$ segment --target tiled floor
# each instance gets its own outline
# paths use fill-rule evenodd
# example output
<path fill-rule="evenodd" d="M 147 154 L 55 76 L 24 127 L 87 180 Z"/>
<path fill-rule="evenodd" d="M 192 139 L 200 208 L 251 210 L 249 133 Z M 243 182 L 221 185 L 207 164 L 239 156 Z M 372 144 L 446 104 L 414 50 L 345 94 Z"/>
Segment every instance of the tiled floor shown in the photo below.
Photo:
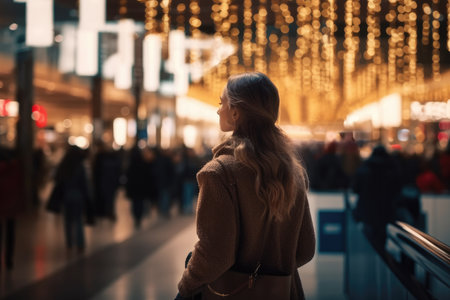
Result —
<path fill-rule="evenodd" d="M 195 219 L 192 215 L 187 217 L 175 216 L 169 220 L 159 219 L 154 211 L 146 218 L 142 229 L 134 231 L 128 200 L 120 192 L 117 202 L 118 219 L 115 223 L 105 220 L 98 222 L 95 227 L 87 227 L 87 250 L 81 255 L 67 252 L 64 246 L 61 218 L 42 209 L 20 219 L 18 223 L 15 268 L 9 272 L 2 268 L 0 275 L 0 297 L 7 299 L 78 299 L 111 300 L 133 299 L 160 300 L 173 299 L 176 293 L 176 285 L 182 273 L 186 254 L 192 247 L 195 241 Z M 343 291 L 343 255 L 316 255 L 314 260 L 299 270 L 307 299 L 345 299 Z"/>

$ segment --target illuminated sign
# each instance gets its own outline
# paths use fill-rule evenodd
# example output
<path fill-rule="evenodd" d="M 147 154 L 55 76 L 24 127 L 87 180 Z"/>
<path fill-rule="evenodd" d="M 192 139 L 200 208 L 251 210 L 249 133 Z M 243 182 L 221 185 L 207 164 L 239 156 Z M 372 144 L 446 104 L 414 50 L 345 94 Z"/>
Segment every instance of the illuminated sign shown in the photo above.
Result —
<path fill-rule="evenodd" d="M 411 120 L 428 121 L 435 121 L 445 119 L 450 119 L 450 99 L 445 102 L 429 102 L 422 104 L 416 101 L 412 102 L 410 107 L 411 113 Z"/>
<path fill-rule="evenodd" d="M 366 122 L 370 122 L 374 128 L 385 127 L 383 128 L 392 127 L 397 127 L 401 125 L 402 118 L 401 99 L 401 95 L 396 93 L 384 97 L 377 102 L 371 103 L 359 109 L 348 115 L 344 123 L 344 127 L 349 127 Z"/>

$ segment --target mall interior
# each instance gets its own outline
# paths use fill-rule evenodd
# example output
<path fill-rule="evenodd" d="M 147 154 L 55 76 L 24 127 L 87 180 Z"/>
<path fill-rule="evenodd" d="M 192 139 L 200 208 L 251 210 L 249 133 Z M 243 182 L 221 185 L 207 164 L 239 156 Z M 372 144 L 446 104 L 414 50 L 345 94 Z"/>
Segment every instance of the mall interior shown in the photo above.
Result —
<path fill-rule="evenodd" d="M 221 94 L 229 76 L 245 72 L 263 72 L 276 84 L 281 99 L 277 124 L 292 141 L 309 178 L 308 199 L 317 242 L 314 259 L 298 269 L 306 299 L 450 299 L 450 0 L 87 0 L 0 0 L 0 299 L 107 299 L 156 300 L 175 299 L 186 258 L 197 240 L 196 229 L 197 172 L 212 158 L 211 149 L 230 135 L 220 132 L 218 110 Z M 61 179 L 78 166 L 84 179 L 82 203 L 62 208 L 58 196 Z M 383 234 L 381 242 L 371 226 L 378 226 Z"/>

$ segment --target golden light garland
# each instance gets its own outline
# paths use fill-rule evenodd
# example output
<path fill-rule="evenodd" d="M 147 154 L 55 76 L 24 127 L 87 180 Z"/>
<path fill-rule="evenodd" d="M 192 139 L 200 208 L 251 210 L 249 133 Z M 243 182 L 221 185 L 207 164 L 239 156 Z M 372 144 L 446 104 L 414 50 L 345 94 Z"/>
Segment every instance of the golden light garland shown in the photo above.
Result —
<path fill-rule="evenodd" d="M 244 0 L 243 7 L 244 5 L 243 17 L 244 29 L 242 47 L 242 53 L 244 65 L 248 71 L 252 65 L 252 39 L 253 35 L 252 24 L 252 0 Z"/>
<path fill-rule="evenodd" d="M 440 37 L 439 32 L 440 22 L 439 24 L 440 13 L 437 6 L 438 6 L 439 0 L 433 0 L 432 5 L 433 3 L 433 10 L 432 15 L 433 19 L 432 24 L 432 65 L 433 81 L 439 81 L 440 79 Z"/>
<path fill-rule="evenodd" d="M 427 45 L 429 44 L 430 26 L 430 22 L 431 8 L 428 3 L 424 3 L 422 6 L 423 11 L 422 20 L 423 21 L 422 26 L 422 43 L 423 45 Z"/>
<path fill-rule="evenodd" d="M 396 31 L 398 36 L 395 45 L 395 51 L 396 59 L 395 63 L 397 71 L 396 72 L 396 82 L 403 83 L 404 81 L 404 73 L 408 71 L 405 68 L 405 63 L 404 59 L 406 54 L 404 50 L 405 42 L 405 28 L 404 24 L 405 20 L 404 15 L 404 0 L 397 0 L 397 21 L 398 27 L 397 25 Z"/>
<path fill-rule="evenodd" d="M 355 69 L 355 54 L 356 50 L 353 38 L 353 0 L 347 0 L 345 3 L 345 17 L 344 15 L 345 24 L 344 33 L 345 31 L 344 46 L 345 51 L 344 55 L 343 70 L 344 90 L 344 94 L 346 98 L 350 98 L 353 90 L 352 87 L 352 74 Z"/>
<path fill-rule="evenodd" d="M 176 19 L 177 29 L 183 31 L 184 33 L 185 29 L 185 19 L 184 15 L 186 11 L 186 5 L 183 3 L 179 3 L 176 7 L 177 15 Z"/>
<path fill-rule="evenodd" d="M 191 35 L 193 39 L 199 39 L 202 31 L 198 30 L 202 23 L 200 19 L 199 18 L 200 11 L 200 7 L 197 0 L 193 0 L 189 2 L 189 7 L 191 14 L 191 16 L 189 20 L 189 25 Z M 190 53 L 189 54 L 190 63 L 194 63 L 200 61 L 201 55 L 201 54 L 200 50 L 196 49 L 191 49 Z"/>
<path fill-rule="evenodd" d="M 285 79 L 288 75 L 289 71 L 289 54 L 290 42 L 289 38 L 290 26 L 294 21 L 294 19 L 291 14 L 288 5 L 285 3 L 281 3 L 280 8 L 283 19 L 282 24 L 280 28 L 281 34 L 279 56 L 280 54 L 279 67 L 280 77 Z"/>
<path fill-rule="evenodd" d="M 450 0 L 448 0 L 447 3 L 447 50 L 450 51 Z"/>
<path fill-rule="evenodd" d="M 295 56 L 294 62 L 295 66 L 295 79 L 298 84 L 296 84 L 298 96 L 300 115 L 300 119 L 306 124 L 309 120 L 308 105 L 309 93 L 311 91 L 312 85 L 311 60 L 308 54 L 310 50 L 310 46 L 312 39 L 312 11 L 310 7 L 311 3 L 311 0 L 296 0 L 297 8 L 297 18 L 296 22 L 297 26 L 297 34 Z"/>
<path fill-rule="evenodd" d="M 324 44 L 325 73 L 325 92 L 331 92 L 329 97 L 333 97 L 337 94 L 333 92 L 335 87 L 337 75 L 337 68 L 335 58 L 335 49 L 337 42 L 334 34 L 337 28 L 335 22 L 337 18 L 336 9 L 337 9 L 335 0 L 330 0 L 324 3 L 324 11 L 323 15 L 326 19 L 324 31 L 324 37 L 326 37 Z"/>
<path fill-rule="evenodd" d="M 366 50 L 364 54 L 365 59 L 380 64 L 382 62 L 377 59 L 380 59 L 379 55 L 380 43 L 379 39 L 380 35 L 380 28 L 379 17 L 378 15 L 381 10 L 381 0 L 368 0 L 368 15 L 366 19 L 368 35 L 367 34 Z"/>
<path fill-rule="evenodd" d="M 408 50 L 409 76 L 409 80 L 410 84 L 414 86 L 417 80 L 416 76 L 417 70 L 417 24 L 417 15 L 416 11 L 417 7 L 417 4 L 415 0 L 411 0 L 406 3 L 407 20 L 408 44 L 407 42 Z"/>
<path fill-rule="evenodd" d="M 236 48 L 239 44 L 239 37 L 240 31 L 238 25 L 238 8 L 237 4 L 231 4 L 230 7 L 229 24 L 230 22 L 230 36 L 231 42 Z M 230 74 L 235 74 L 239 72 L 240 70 L 239 66 L 239 62 L 238 51 L 235 51 L 231 56 L 229 59 L 230 64 L 230 68 L 229 70 Z"/>
<path fill-rule="evenodd" d="M 322 83 L 320 76 L 320 44 L 321 40 L 320 23 L 320 15 L 321 17 L 320 8 L 320 0 L 311 0 L 312 18 L 312 35 L 311 52 L 312 74 L 312 84 L 313 88 L 319 91 L 323 90 Z"/>
<path fill-rule="evenodd" d="M 395 1 L 390 1 L 389 13 L 386 15 L 386 19 L 388 22 L 388 27 L 386 30 L 387 35 L 389 36 L 388 41 L 388 81 L 390 86 L 394 85 L 396 81 L 396 46 L 398 37 L 396 28 L 395 27 L 397 17 L 397 13 L 395 5 Z"/>
<path fill-rule="evenodd" d="M 155 33 L 158 31 L 157 28 L 157 24 L 156 19 L 157 13 L 158 1 L 156 0 L 146 0 L 145 5 L 146 6 L 145 11 L 145 29 L 146 29 L 148 33 Z"/>
<path fill-rule="evenodd" d="M 167 39 L 170 29 L 170 19 L 169 14 L 171 2 L 171 0 L 162 0 L 160 4 L 163 13 L 162 20 L 162 30 L 164 39 Z"/>
<path fill-rule="evenodd" d="M 255 70 L 263 73 L 267 73 L 267 65 L 265 56 L 266 50 L 267 41 L 266 34 L 266 21 L 268 12 L 266 6 L 266 0 L 259 0 L 258 12 L 255 16 L 256 26 L 256 46 L 255 65 Z"/>
<path fill-rule="evenodd" d="M 120 0 L 119 3 L 119 14 L 121 18 L 124 18 L 126 16 L 127 12 L 127 0 Z"/>

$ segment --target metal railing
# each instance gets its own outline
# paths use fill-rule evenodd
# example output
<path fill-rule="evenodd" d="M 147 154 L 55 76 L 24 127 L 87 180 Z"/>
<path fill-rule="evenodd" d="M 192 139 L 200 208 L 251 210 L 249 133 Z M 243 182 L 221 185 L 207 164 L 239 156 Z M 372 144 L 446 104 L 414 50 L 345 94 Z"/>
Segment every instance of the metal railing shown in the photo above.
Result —
<path fill-rule="evenodd" d="M 388 237 L 400 248 L 402 252 L 420 266 L 442 282 L 445 286 L 450 287 L 450 247 L 425 233 L 405 223 L 397 221 L 395 224 L 389 224 L 387 228 Z"/>

